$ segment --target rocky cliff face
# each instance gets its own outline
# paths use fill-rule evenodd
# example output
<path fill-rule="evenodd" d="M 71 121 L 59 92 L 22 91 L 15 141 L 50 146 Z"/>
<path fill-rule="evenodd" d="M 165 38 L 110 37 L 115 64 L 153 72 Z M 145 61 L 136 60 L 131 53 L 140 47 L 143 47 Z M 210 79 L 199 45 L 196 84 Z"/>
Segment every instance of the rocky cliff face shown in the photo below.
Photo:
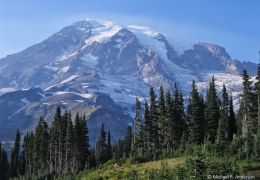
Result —
<path fill-rule="evenodd" d="M 91 138 L 94 141 L 99 131 L 101 123 L 105 122 L 105 127 L 110 129 L 115 138 L 122 137 L 126 127 L 129 123 L 133 123 L 135 97 L 142 98 L 147 98 L 150 86 L 157 89 L 162 85 L 165 90 L 172 90 L 175 81 L 185 97 L 189 95 L 190 89 L 190 83 L 194 78 L 201 92 L 206 91 L 209 80 L 214 73 L 216 80 L 217 87 L 220 91 L 224 82 L 227 87 L 228 91 L 233 93 L 236 104 L 239 104 L 239 94 L 241 86 L 241 72 L 246 66 L 250 75 L 256 75 L 257 64 L 235 60 L 230 57 L 223 47 L 217 45 L 206 43 L 187 44 L 153 31 L 147 27 L 132 26 L 124 27 L 108 21 L 96 20 L 83 20 L 64 28 L 60 31 L 41 43 L 34 45 L 21 52 L 6 57 L 0 60 L 0 92 L 17 91 L 12 93 L 1 95 L 0 100 L 1 118 L 0 123 L 12 130 L 7 132 L 5 127 L 0 133 L 0 137 L 5 137 L 6 140 L 11 139 L 11 132 L 18 128 L 24 131 L 34 128 L 40 115 L 50 123 L 52 119 L 56 106 L 61 106 L 62 110 L 69 109 L 74 112 L 78 111 L 87 115 Z M 20 90 L 34 88 L 34 90 L 21 91 Z"/>

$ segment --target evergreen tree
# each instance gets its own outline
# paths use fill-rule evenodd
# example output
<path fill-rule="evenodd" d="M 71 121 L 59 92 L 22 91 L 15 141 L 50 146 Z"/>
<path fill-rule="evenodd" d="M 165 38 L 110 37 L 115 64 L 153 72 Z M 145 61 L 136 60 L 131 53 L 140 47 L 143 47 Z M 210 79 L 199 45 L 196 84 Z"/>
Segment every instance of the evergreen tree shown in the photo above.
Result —
<path fill-rule="evenodd" d="M 48 130 L 48 125 L 42 117 L 40 117 L 38 124 L 36 127 L 33 142 L 33 152 L 34 166 L 34 170 L 36 171 L 41 170 L 41 171 L 46 169 L 48 166 L 48 157 L 47 159 L 48 153 L 48 144 L 49 137 Z"/>
<path fill-rule="evenodd" d="M 49 160 L 49 164 L 50 172 L 54 171 L 60 173 L 61 173 L 63 162 L 62 163 L 62 158 L 63 154 L 62 153 L 63 151 L 62 146 L 63 138 L 66 138 L 63 136 L 62 138 L 62 133 L 64 130 L 62 127 L 62 122 L 63 122 L 61 114 L 61 110 L 60 107 L 58 107 L 56 108 L 56 112 L 54 118 L 54 119 L 50 128 L 49 137 L 49 155 L 50 153 Z"/>
<path fill-rule="evenodd" d="M 80 119 L 78 111 L 77 114 L 76 114 L 74 122 L 75 122 L 74 131 L 75 135 L 74 150 L 74 166 L 77 172 L 81 167 L 81 141 L 82 143 L 81 138 L 81 129 L 82 131 L 80 120 Z"/>
<path fill-rule="evenodd" d="M 20 142 L 21 138 L 20 133 L 17 129 L 16 134 L 16 136 L 14 146 L 11 153 L 10 168 L 10 177 L 16 177 L 18 176 L 19 168 L 18 169 L 19 165 L 18 163 L 19 158 L 20 148 Z"/>
<path fill-rule="evenodd" d="M 147 152 L 151 152 L 152 150 L 152 137 L 153 125 L 152 121 L 150 117 L 150 113 L 147 101 L 145 99 L 144 110 L 144 125 L 142 131 L 143 131 L 144 139 L 144 148 Z"/>
<path fill-rule="evenodd" d="M 178 90 L 177 85 L 175 82 L 174 89 L 176 90 L 174 90 L 173 107 L 173 113 L 175 124 L 174 131 L 175 131 L 173 139 L 174 144 L 175 148 L 178 146 L 183 135 L 184 121 L 184 110 L 183 99 L 181 99 L 181 96 Z"/>
<path fill-rule="evenodd" d="M 110 131 L 109 129 L 107 136 L 107 144 L 106 157 L 107 155 L 106 159 L 109 160 L 112 158 L 113 154 L 112 155 L 112 151 L 111 138 Z"/>
<path fill-rule="evenodd" d="M 218 99 L 215 84 L 215 80 L 213 75 L 212 80 L 210 83 L 209 90 L 206 96 L 206 102 L 205 113 L 206 131 L 206 139 L 212 143 L 214 143 L 216 138 L 218 125 L 220 123 L 218 123 L 220 116 L 219 108 L 218 103 Z"/>
<path fill-rule="evenodd" d="M 107 161 L 105 154 L 106 156 L 106 145 L 107 147 L 106 140 L 106 132 L 104 130 L 104 125 L 102 122 L 102 126 L 100 132 L 100 136 L 96 144 L 96 158 L 97 164 L 102 164 L 106 162 L 106 159 Z"/>
<path fill-rule="evenodd" d="M 25 170 L 27 177 L 31 177 L 34 169 L 33 158 L 33 132 L 27 132 L 25 136 L 24 137 L 23 141 L 23 145 L 22 145 L 24 153 L 21 155 L 24 155 L 25 162 L 22 162 L 24 163 L 20 165 L 24 168 L 25 168 Z"/>
<path fill-rule="evenodd" d="M 84 115 L 80 117 L 80 125 L 81 129 L 80 136 L 81 134 L 80 138 L 80 142 L 81 146 L 80 145 L 80 150 L 79 150 L 81 154 L 80 153 L 81 159 L 80 163 L 81 163 L 80 167 L 81 169 L 84 168 L 87 158 L 90 154 L 89 149 L 90 145 L 89 144 L 89 138 L 88 134 L 89 130 L 88 129 L 85 115 Z"/>
<path fill-rule="evenodd" d="M 190 101 L 189 112 L 190 126 L 189 124 L 190 132 L 190 138 L 189 138 L 192 143 L 198 144 L 202 144 L 204 139 L 204 132 L 205 128 L 204 123 L 204 105 L 203 98 L 200 96 L 196 87 L 195 81 L 193 79 L 192 86 L 192 90 L 190 94 Z"/>
<path fill-rule="evenodd" d="M 258 125 L 257 127 L 257 131 L 260 131 L 260 63 L 258 63 L 257 74 L 256 79 L 256 83 L 254 84 L 255 86 L 254 85 L 255 96 L 257 100 L 256 103 L 257 101 L 256 108 L 257 106 L 256 112 L 257 110 L 257 121 Z"/>
<path fill-rule="evenodd" d="M 66 174 L 70 172 L 74 173 L 75 169 L 75 167 L 73 165 L 73 159 L 75 158 L 74 153 L 74 145 L 75 139 L 73 125 L 71 117 L 71 113 L 69 112 L 68 111 L 67 122 L 66 136 L 65 141 L 65 161 L 64 170 L 64 174 Z"/>
<path fill-rule="evenodd" d="M 91 147 L 90 150 L 90 154 L 87 161 L 88 163 L 88 168 L 90 169 L 96 166 L 95 152 L 95 148 L 93 147 Z"/>
<path fill-rule="evenodd" d="M 230 98 L 229 105 L 229 119 L 228 123 L 229 121 L 228 128 L 228 137 L 229 141 L 232 141 L 233 139 L 233 135 L 237 133 L 237 128 L 236 119 L 233 107 L 233 102 L 232 93 Z"/>
<path fill-rule="evenodd" d="M 0 140 L 0 178 L 2 176 L 4 172 L 3 173 L 2 167 L 2 163 L 1 165 L 2 159 L 1 161 L 2 153 L 2 148 L 1 144 L 2 145 Z"/>
<path fill-rule="evenodd" d="M 228 139 L 228 132 L 229 114 L 229 101 L 228 96 L 225 85 L 223 85 L 222 96 L 221 108 L 220 113 L 220 117 L 217 134 L 217 138 L 216 142 L 217 148 L 217 152 L 221 153 L 223 156 L 223 154 L 226 149 L 226 147 Z"/>
<path fill-rule="evenodd" d="M 254 161 L 260 162 L 260 133 L 259 130 L 254 138 Z"/>
<path fill-rule="evenodd" d="M 9 165 L 7 152 L 2 148 L 1 149 L 1 154 L 0 152 L 1 156 L 0 167 L 1 167 L 0 176 L 2 180 L 8 180 L 9 178 L 8 173 L 9 175 Z"/>
<path fill-rule="evenodd" d="M 126 133 L 124 139 L 124 157 L 130 157 L 131 150 L 132 140 L 132 135 L 133 137 L 132 133 L 132 129 L 131 126 L 128 126 L 126 130 Z"/>
<path fill-rule="evenodd" d="M 172 149 L 174 149 L 173 144 L 174 144 L 173 141 L 174 137 L 176 137 L 175 133 L 176 131 L 176 127 L 177 127 L 174 116 L 174 107 L 171 93 L 169 90 L 166 94 L 166 124 L 165 122 L 166 135 L 164 139 L 164 146 L 166 146 L 167 152 L 167 153 Z"/>
<path fill-rule="evenodd" d="M 161 85 L 160 87 L 160 93 L 158 103 L 158 116 L 159 114 L 158 121 L 158 125 L 159 131 L 158 133 L 159 137 L 159 141 L 161 149 L 166 149 L 165 143 L 163 142 L 165 142 L 164 138 L 165 139 L 167 131 L 166 128 L 167 128 L 166 125 L 166 115 L 167 117 L 166 111 L 165 100 L 163 87 Z"/>
<path fill-rule="evenodd" d="M 124 154 L 124 141 L 119 139 L 117 143 L 118 144 L 115 144 L 113 149 L 115 150 L 113 150 L 114 154 L 114 158 L 117 160 L 121 160 L 119 159 L 123 158 Z"/>
<path fill-rule="evenodd" d="M 259 162 L 260 160 L 260 63 L 258 64 L 256 80 L 254 91 L 255 89 L 255 95 L 257 99 L 257 107 L 256 105 L 257 109 L 257 130 L 254 141 L 254 160 Z"/>
<path fill-rule="evenodd" d="M 149 118 L 151 119 L 152 125 L 151 133 L 150 134 L 151 138 L 152 152 L 156 155 L 158 155 L 159 154 L 161 149 L 159 141 L 159 131 L 160 131 L 158 123 L 159 118 L 158 111 L 158 104 L 156 99 L 156 95 L 154 90 L 151 86 L 150 91 L 150 111 Z"/>
<path fill-rule="evenodd" d="M 254 127 L 253 106 L 252 102 L 253 102 L 252 83 L 246 69 L 244 69 L 243 72 L 243 84 L 241 97 L 243 98 L 242 101 L 241 105 L 242 107 L 242 117 L 243 115 L 242 124 L 242 136 L 245 137 L 249 134 L 248 133 L 254 132 Z"/>
<path fill-rule="evenodd" d="M 182 130 L 183 128 L 182 138 L 184 141 L 188 140 L 188 133 L 189 135 L 187 120 L 187 116 L 185 112 L 184 99 L 182 93 L 180 93 L 180 101 L 181 109 L 180 114 L 182 114 L 182 122 L 183 126 Z"/>
<path fill-rule="evenodd" d="M 255 110 L 254 95 L 252 91 L 252 81 L 251 81 L 246 69 L 244 69 L 243 72 L 243 84 L 241 97 L 243 98 L 240 107 L 242 111 L 242 135 L 245 140 L 245 149 L 246 155 L 248 159 L 252 157 L 253 151 L 253 147 L 254 143 L 253 140 L 254 138 L 253 137 L 256 132 L 257 128 L 257 114 Z"/>
<path fill-rule="evenodd" d="M 138 98 L 136 98 L 136 110 L 134 122 L 134 141 L 133 139 L 135 148 L 134 150 L 138 152 L 140 151 L 140 147 L 141 149 L 143 142 L 142 144 L 143 139 L 141 139 L 142 122 L 142 115 L 141 108 L 141 104 Z"/>
<path fill-rule="evenodd" d="M 19 164 L 18 162 L 19 166 L 19 175 L 24 176 L 26 172 L 26 161 L 25 154 L 25 150 L 23 149 L 20 155 L 19 160 Z"/>

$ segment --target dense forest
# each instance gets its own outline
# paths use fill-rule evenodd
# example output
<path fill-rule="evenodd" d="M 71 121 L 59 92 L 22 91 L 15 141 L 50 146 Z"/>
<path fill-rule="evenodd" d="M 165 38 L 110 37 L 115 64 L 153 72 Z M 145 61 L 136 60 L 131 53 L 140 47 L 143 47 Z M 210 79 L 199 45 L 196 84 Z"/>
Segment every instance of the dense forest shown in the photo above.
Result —
<path fill-rule="evenodd" d="M 193 81 L 187 107 L 184 106 L 184 98 L 175 83 L 173 92 L 164 92 L 164 88 L 160 87 L 158 98 L 153 88 L 150 88 L 149 96 L 151 100 L 142 102 L 136 97 L 136 112 L 133 127 L 129 126 L 126 130 L 124 138 L 115 143 L 111 143 L 110 130 L 106 132 L 103 123 L 100 129 L 100 134 L 94 147 L 90 147 L 89 142 L 87 122 L 84 115 L 76 114 L 75 119 L 71 119 L 70 111 L 66 111 L 61 115 L 61 110 L 58 106 L 50 128 L 43 118 L 40 118 L 37 126 L 34 132 L 27 132 L 22 141 L 20 133 L 17 129 L 15 141 L 9 159 L 5 150 L 1 147 L 0 166 L 0 176 L 4 179 L 72 179 L 80 172 L 88 173 L 102 167 L 107 161 L 112 159 L 119 163 L 130 158 L 133 163 L 140 163 L 175 157 L 186 157 L 186 162 L 173 171 L 169 171 L 166 164 L 162 164 L 165 173 L 151 173 L 145 179 L 207 179 L 209 174 L 230 175 L 242 175 L 238 163 L 245 162 L 247 168 L 260 168 L 260 64 L 255 83 L 252 82 L 246 70 L 243 71 L 243 83 L 239 113 L 234 114 L 232 94 L 228 94 L 224 84 L 220 98 L 217 93 L 214 76 L 205 95 L 199 93 L 195 81 Z M 136 172 L 117 179 L 141 179 Z M 252 166 L 259 161 L 258 166 Z"/>

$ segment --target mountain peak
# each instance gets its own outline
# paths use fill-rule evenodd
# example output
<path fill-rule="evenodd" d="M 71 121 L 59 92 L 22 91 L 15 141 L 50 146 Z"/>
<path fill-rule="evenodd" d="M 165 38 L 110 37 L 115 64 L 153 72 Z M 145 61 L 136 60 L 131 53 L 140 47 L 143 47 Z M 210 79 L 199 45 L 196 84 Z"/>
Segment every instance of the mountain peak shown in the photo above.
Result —
<path fill-rule="evenodd" d="M 218 45 L 209 43 L 200 42 L 196 43 L 201 46 L 202 46 L 207 49 L 215 55 L 222 56 L 222 57 L 226 57 L 227 59 L 231 59 L 231 58 L 227 53 L 225 49 L 225 48 L 222 47 Z"/>

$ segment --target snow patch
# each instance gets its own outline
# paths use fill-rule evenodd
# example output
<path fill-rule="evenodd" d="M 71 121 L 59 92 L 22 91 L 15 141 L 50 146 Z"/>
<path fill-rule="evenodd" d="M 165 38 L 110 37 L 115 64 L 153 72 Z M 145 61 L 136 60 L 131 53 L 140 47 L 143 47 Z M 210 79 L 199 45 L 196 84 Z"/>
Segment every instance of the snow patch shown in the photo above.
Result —
<path fill-rule="evenodd" d="M 96 57 L 89 53 L 90 54 L 84 54 L 83 56 L 79 58 L 82 62 L 82 64 L 87 66 L 90 67 L 95 67 L 98 63 L 98 57 Z"/>
<path fill-rule="evenodd" d="M 73 94 L 77 95 L 86 99 L 91 98 L 93 95 L 89 93 L 83 94 L 71 92 L 63 91 L 59 91 L 57 92 L 53 92 L 52 95 L 54 96 L 64 94 Z"/>
<path fill-rule="evenodd" d="M 71 81 L 80 75 L 73 75 L 68 78 L 59 83 L 59 85 L 62 84 L 67 83 Z"/>
<path fill-rule="evenodd" d="M 167 36 L 165 36 L 166 39 L 171 47 L 176 51 L 179 56 L 183 54 L 185 54 L 183 53 L 187 50 L 194 49 L 194 43 L 190 43 L 183 40 L 180 40 L 173 37 Z"/>
<path fill-rule="evenodd" d="M 38 92 L 36 93 L 45 98 L 46 97 L 45 94 L 43 94 Z"/>
<path fill-rule="evenodd" d="M 27 100 L 29 99 L 23 98 L 19 100 L 23 101 L 22 102 L 26 104 L 30 102 L 30 101 Z"/>
<path fill-rule="evenodd" d="M 58 69 L 59 68 L 48 65 L 45 65 L 44 68 L 54 71 L 57 71 Z"/>
<path fill-rule="evenodd" d="M 95 28 L 93 29 L 92 30 L 92 34 L 89 38 L 85 40 L 85 46 L 84 46 L 80 49 L 83 49 L 90 45 L 94 42 L 97 41 L 95 42 L 105 43 L 111 40 L 111 37 L 115 35 L 118 31 L 122 29 L 122 27 L 112 22 L 100 20 L 85 20 L 87 21 L 91 22 L 89 23 Z"/>
<path fill-rule="evenodd" d="M 0 95 L 4 94 L 4 93 L 16 91 L 16 89 L 11 87 L 7 88 L 1 88 L 0 91 Z"/>
<path fill-rule="evenodd" d="M 61 67 L 60 72 L 67 72 L 70 68 L 70 66 L 66 66 L 62 68 Z"/>
<path fill-rule="evenodd" d="M 77 102 L 84 103 L 84 100 L 74 100 Z"/>

